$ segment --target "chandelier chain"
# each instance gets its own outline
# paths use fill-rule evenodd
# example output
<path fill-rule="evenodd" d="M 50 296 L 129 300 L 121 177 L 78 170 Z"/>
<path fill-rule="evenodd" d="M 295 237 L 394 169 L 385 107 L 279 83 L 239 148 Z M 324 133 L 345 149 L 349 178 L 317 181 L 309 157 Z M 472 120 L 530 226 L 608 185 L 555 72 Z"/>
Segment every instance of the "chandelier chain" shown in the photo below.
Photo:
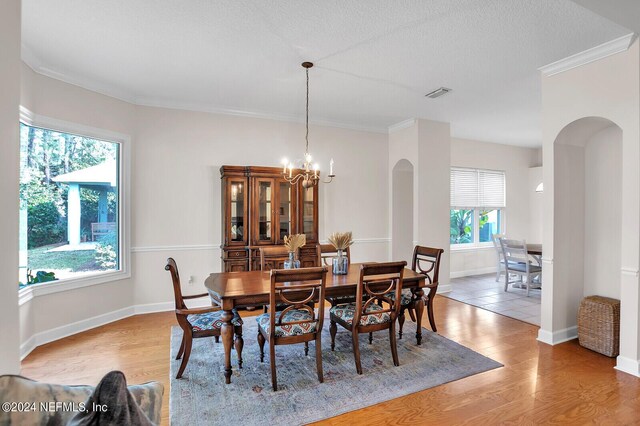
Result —
<path fill-rule="evenodd" d="M 305 135 L 306 143 L 306 151 L 304 152 L 308 153 L 310 151 L 308 150 L 309 142 L 308 138 L 309 132 L 309 70 L 310 69 L 306 68 L 306 137 Z"/>

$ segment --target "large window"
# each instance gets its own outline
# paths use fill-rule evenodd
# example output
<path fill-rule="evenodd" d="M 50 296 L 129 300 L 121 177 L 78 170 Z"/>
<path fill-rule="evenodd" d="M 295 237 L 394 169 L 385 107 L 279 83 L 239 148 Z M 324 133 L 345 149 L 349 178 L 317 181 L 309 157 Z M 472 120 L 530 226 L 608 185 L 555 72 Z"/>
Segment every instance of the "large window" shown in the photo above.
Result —
<path fill-rule="evenodd" d="M 450 185 L 451 195 L 450 222 L 450 242 L 453 247 L 470 247 L 488 245 L 492 244 L 492 235 L 498 233 L 504 233 L 505 199 L 505 174 L 501 171 L 496 171 L 460 168 L 452 168 Z"/>
<path fill-rule="evenodd" d="M 21 123 L 20 132 L 21 163 L 20 174 L 20 257 L 19 283 L 21 287 L 46 282 L 79 277 L 120 270 L 120 187 L 119 183 L 120 143 L 113 142 L 36 127 Z"/>

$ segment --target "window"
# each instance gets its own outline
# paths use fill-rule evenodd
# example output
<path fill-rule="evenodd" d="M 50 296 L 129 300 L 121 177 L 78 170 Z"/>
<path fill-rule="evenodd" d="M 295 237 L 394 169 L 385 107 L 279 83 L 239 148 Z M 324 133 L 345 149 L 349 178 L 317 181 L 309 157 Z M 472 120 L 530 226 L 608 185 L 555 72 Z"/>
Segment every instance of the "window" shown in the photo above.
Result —
<path fill-rule="evenodd" d="M 121 239 L 120 143 L 52 130 L 20 123 L 20 259 L 19 284 L 21 288 L 45 282 L 85 277 L 108 272 L 121 271 Z"/>
<path fill-rule="evenodd" d="M 474 169 L 452 168 L 450 184 L 451 195 L 450 220 L 450 245 L 458 247 L 470 247 L 488 245 L 492 245 L 492 235 L 498 233 L 504 233 L 505 183 L 505 173 L 501 171 L 480 170 Z"/>

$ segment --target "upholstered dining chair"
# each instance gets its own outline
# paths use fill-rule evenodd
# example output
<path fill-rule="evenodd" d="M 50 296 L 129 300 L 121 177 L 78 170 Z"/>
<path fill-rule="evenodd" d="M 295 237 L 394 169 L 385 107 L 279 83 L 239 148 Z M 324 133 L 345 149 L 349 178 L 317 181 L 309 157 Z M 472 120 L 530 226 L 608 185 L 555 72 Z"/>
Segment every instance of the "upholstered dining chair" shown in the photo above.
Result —
<path fill-rule="evenodd" d="M 424 289 L 426 293 L 423 297 L 425 307 L 431 328 L 435 332 L 437 332 L 434 316 L 433 301 L 437 292 L 439 280 L 439 273 L 441 257 L 444 252 L 444 249 L 422 246 L 415 246 L 412 261 L 412 270 L 426 276 Z M 417 327 L 421 327 L 422 319 L 415 314 L 415 304 L 417 300 L 411 289 L 403 289 L 401 293 L 401 302 L 400 311 L 398 316 L 399 330 L 399 338 L 402 339 L 402 332 L 405 319 L 405 312 L 409 312 L 412 321 L 417 322 Z M 420 345 L 422 341 L 418 340 L 417 344 Z"/>
<path fill-rule="evenodd" d="M 270 273 L 271 278 L 269 312 L 263 314 L 256 318 L 258 325 L 258 341 L 260 349 L 260 361 L 264 362 L 264 345 L 267 340 L 269 344 L 269 356 L 273 390 L 277 392 L 277 383 L 275 346 L 299 343 L 305 343 L 305 355 L 308 355 L 308 342 L 315 341 L 317 374 L 319 382 L 323 382 L 321 339 L 324 315 L 323 301 L 325 291 L 327 267 L 315 267 L 286 270 L 272 269 Z M 318 301 L 317 314 L 312 306 Z M 276 306 L 284 308 L 281 310 L 275 309 Z"/>
<path fill-rule="evenodd" d="M 222 318 L 223 311 L 218 307 L 195 308 L 191 309 L 187 307 L 184 301 L 204 297 L 209 297 L 209 293 L 185 296 L 182 295 L 180 278 L 176 262 L 173 258 L 168 258 L 165 270 L 170 271 L 173 284 L 175 303 L 175 312 L 178 323 L 183 331 L 183 336 L 176 360 L 183 359 L 175 379 L 181 378 L 186 367 L 191 353 L 193 339 L 214 336 L 217 343 L 221 333 L 221 329 L 223 322 Z M 235 348 L 237 353 L 239 368 L 242 368 L 242 350 L 243 346 L 242 327 L 243 323 L 238 313 L 234 310 L 234 316 L 232 320 L 235 334 Z"/>
<path fill-rule="evenodd" d="M 507 292 L 509 284 L 513 284 L 517 281 L 510 281 L 510 275 L 514 275 L 520 277 L 519 284 L 526 285 L 526 295 L 528 298 L 530 291 L 530 287 L 533 279 L 537 277 L 540 278 L 542 273 L 542 268 L 530 262 L 527 248 L 526 241 L 522 240 L 514 240 L 502 238 L 500 240 L 505 266 L 505 282 L 504 291 Z"/>
<path fill-rule="evenodd" d="M 337 249 L 333 245 L 329 244 L 320 244 L 319 247 L 320 248 L 319 253 L 318 266 L 326 266 L 330 268 L 332 267 L 332 259 L 337 257 L 338 253 Z M 347 257 L 349 264 L 351 264 L 350 251 L 350 247 L 347 247 L 344 251 L 344 255 Z"/>
<path fill-rule="evenodd" d="M 492 239 L 493 245 L 496 253 L 497 263 L 496 282 L 498 282 L 501 274 L 505 272 L 505 268 L 504 259 L 502 251 L 502 247 L 499 239 L 505 238 L 505 234 L 493 234 Z"/>
<path fill-rule="evenodd" d="M 373 263 L 361 264 L 359 282 L 356 289 L 355 302 L 334 305 L 330 310 L 331 350 L 335 350 L 335 339 L 338 324 L 352 333 L 353 349 L 357 373 L 362 374 L 359 345 L 359 334 L 366 333 L 388 329 L 392 355 L 394 366 L 399 365 L 395 332 L 395 322 L 400 309 L 399 303 L 403 282 L 403 275 L 406 262 Z M 390 292 L 394 293 L 394 298 L 387 297 Z M 386 307 L 378 305 L 378 300 L 384 303 Z"/>
<path fill-rule="evenodd" d="M 284 262 L 289 258 L 289 254 L 285 246 L 268 246 L 266 247 L 262 247 L 259 249 L 260 253 L 260 269 L 263 271 L 269 271 L 273 269 L 284 269 Z M 300 253 L 296 252 L 296 259 Z"/>

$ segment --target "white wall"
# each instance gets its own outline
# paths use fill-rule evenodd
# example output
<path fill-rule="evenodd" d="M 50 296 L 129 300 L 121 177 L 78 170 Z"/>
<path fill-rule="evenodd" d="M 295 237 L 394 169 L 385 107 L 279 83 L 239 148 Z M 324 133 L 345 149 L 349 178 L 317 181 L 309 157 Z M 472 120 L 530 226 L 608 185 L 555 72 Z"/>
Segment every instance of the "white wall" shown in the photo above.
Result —
<path fill-rule="evenodd" d="M 18 374 L 20 370 L 19 363 L 19 328 L 17 283 L 18 279 L 18 204 L 19 144 L 18 115 L 20 79 L 20 59 L 21 21 L 20 12 L 21 2 L 17 0 L 7 0 L 0 3 L 0 38 L 2 45 L 0 52 L 0 151 L 0 200 L 0 260 L 0 374 Z"/>
<path fill-rule="evenodd" d="M 575 300 L 568 300 L 576 294 L 566 294 L 563 269 L 572 256 L 565 250 L 555 246 L 556 242 L 572 236 L 564 234 L 569 219 L 558 216 L 556 201 L 563 195 L 555 193 L 561 177 L 556 175 L 561 168 L 555 165 L 556 155 L 554 148 L 558 136 L 565 127 L 585 117 L 601 117 L 609 120 L 622 128 L 622 183 L 621 187 L 622 207 L 621 219 L 618 225 L 621 231 L 620 258 L 620 286 L 621 312 L 620 352 L 616 368 L 640 376 L 640 293 L 639 288 L 640 260 L 640 45 L 637 40 L 628 50 L 555 75 L 542 77 L 542 115 L 544 179 L 543 280 L 541 328 L 538 339 L 551 345 L 576 336 Z"/>
<path fill-rule="evenodd" d="M 597 133 L 588 140 L 584 149 L 585 173 L 585 203 L 584 214 L 585 229 L 584 252 L 586 256 L 584 264 L 584 295 L 598 295 L 620 299 L 620 269 L 621 229 L 619 225 L 622 214 L 621 208 L 622 200 L 621 190 L 622 180 L 622 133 L 619 127 L 611 126 Z"/>
<path fill-rule="evenodd" d="M 392 171 L 392 195 L 391 206 L 393 219 L 392 228 L 392 254 L 391 259 L 396 260 L 404 260 L 411 266 L 414 244 L 413 226 L 414 184 L 414 174 L 412 164 L 407 160 L 402 160 L 395 165 Z"/>
<path fill-rule="evenodd" d="M 203 281 L 210 272 L 220 271 L 220 165 L 278 165 L 283 156 L 294 158 L 301 157 L 304 149 L 304 125 L 298 123 L 138 106 L 102 95 L 37 74 L 23 65 L 22 104 L 36 114 L 131 136 L 131 178 L 132 278 L 35 298 L 20 306 L 20 318 L 25 326 L 20 337 L 25 350 L 52 337 L 114 318 L 109 312 L 132 313 L 131 305 L 138 306 L 138 312 L 166 309 L 171 306 L 173 298 L 169 277 L 163 269 L 168 255 L 176 258 L 183 277 L 195 276 L 195 285 L 185 284 L 184 293 L 204 292 Z M 321 240 L 334 231 L 352 231 L 356 242 L 352 250 L 353 261 L 385 261 L 389 256 L 388 180 L 387 175 L 388 153 L 386 134 L 375 133 L 320 126 L 310 126 L 310 151 L 325 173 L 332 156 L 337 176 L 331 184 L 320 186 L 319 222 Z"/>
<path fill-rule="evenodd" d="M 530 207 L 529 168 L 539 165 L 539 155 L 537 149 L 519 147 L 460 139 L 451 138 L 451 166 L 505 171 L 506 179 L 506 232 L 510 238 L 521 239 L 538 243 L 542 241 L 530 235 Z M 496 254 L 493 247 L 488 248 L 451 250 L 451 273 L 453 277 L 495 272 L 496 264 Z"/>
<path fill-rule="evenodd" d="M 536 243 L 540 243 L 542 241 L 543 217 L 543 193 L 535 192 L 538 185 L 543 182 L 543 166 L 538 166 L 529 168 L 529 185 L 527 189 L 529 196 L 529 229 L 527 237 L 527 241 Z"/>

